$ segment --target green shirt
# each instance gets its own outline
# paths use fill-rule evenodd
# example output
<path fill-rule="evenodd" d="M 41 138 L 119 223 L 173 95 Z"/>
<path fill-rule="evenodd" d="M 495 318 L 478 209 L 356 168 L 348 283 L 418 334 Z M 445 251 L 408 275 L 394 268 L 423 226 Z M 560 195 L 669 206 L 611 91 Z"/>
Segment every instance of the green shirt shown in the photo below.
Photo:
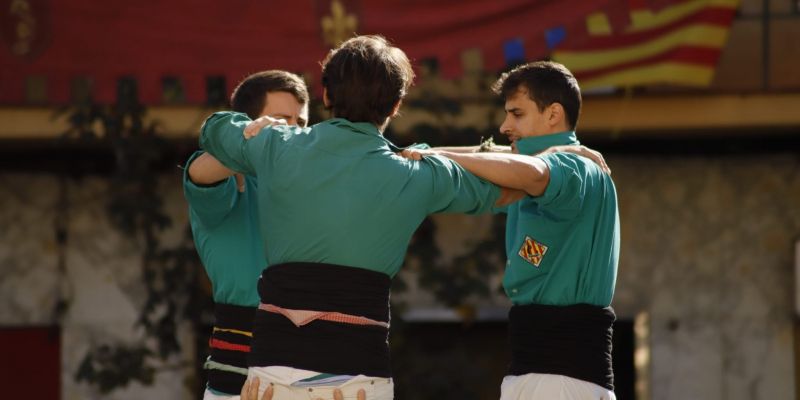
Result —
<path fill-rule="evenodd" d="M 567 305 L 585 303 L 604 307 L 610 305 L 614 292 L 617 270 L 620 236 L 616 191 L 612 179 L 591 161 L 571 153 L 555 153 L 539 157 L 547 163 L 550 171 L 550 181 L 544 193 L 537 197 L 528 197 L 507 207 L 506 250 L 508 259 L 503 283 L 505 291 L 514 304 Z M 521 154 L 534 154 L 554 145 L 578 144 L 574 131 L 550 135 L 525 138 L 516 143 Z"/>
<path fill-rule="evenodd" d="M 256 288 L 257 280 L 261 272 L 266 266 L 263 245 L 257 222 L 257 189 L 255 179 L 251 177 L 245 177 L 245 191 L 242 193 L 237 190 L 235 178 L 231 177 L 215 185 L 209 186 L 200 186 L 193 183 L 188 176 L 188 166 L 203 152 L 195 152 L 187 162 L 183 180 L 184 194 L 189 205 L 189 217 L 196 248 L 213 287 L 213 298 L 216 303 L 251 307 L 259 305 L 259 298 Z"/>
<path fill-rule="evenodd" d="M 257 177 L 259 209 L 270 211 L 260 215 L 260 227 L 266 246 L 267 265 L 291 262 L 318 262 L 357 267 L 382 272 L 393 278 L 402 264 L 411 236 L 427 215 L 441 212 L 480 213 L 489 211 L 499 196 L 499 188 L 470 174 L 453 161 L 443 157 L 427 157 L 421 161 L 407 160 L 393 153 L 388 142 L 373 124 L 351 122 L 344 119 L 331 119 L 307 128 L 292 126 L 279 126 L 263 129 L 259 135 L 249 140 L 243 139 L 242 131 L 250 120 L 245 114 L 222 112 L 211 116 L 202 127 L 201 145 L 228 167 Z"/>

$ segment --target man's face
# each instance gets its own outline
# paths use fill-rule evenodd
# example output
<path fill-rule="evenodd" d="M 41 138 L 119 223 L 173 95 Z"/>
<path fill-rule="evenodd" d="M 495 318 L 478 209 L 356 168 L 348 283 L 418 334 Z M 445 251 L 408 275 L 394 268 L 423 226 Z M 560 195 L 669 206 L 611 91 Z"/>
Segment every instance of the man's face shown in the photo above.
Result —
<path fill-rule="evenodd" d="M 302 105 L 291 93 L 282 91 L 268 92 L 265 96 L 265 104 L 264 108 L 261 112 L 260 116 L 268 116 L 273 118 L 286 120 L 288 125 L 297 125 L 302 127 L 306 127 L 308 120 L 308 104 Z"/>
<path fill-rule="evenodd" d="M 546 135 L 552 133 L 552 128 L 548 122 L 550 115 L 550 106 L 546 107 L 544 111 L 540 111 L 537 105 L 529 96 L 527 88 L 521 86 L 518 90 L 508 97 L 505 102 L 505 109 L 506 115 L 504 121 L 500 127 L 500 132 L 508 137 L 513 152 L 518 153 L 516 145 L 516 141 L 523 138 L 529 137 Z"/>

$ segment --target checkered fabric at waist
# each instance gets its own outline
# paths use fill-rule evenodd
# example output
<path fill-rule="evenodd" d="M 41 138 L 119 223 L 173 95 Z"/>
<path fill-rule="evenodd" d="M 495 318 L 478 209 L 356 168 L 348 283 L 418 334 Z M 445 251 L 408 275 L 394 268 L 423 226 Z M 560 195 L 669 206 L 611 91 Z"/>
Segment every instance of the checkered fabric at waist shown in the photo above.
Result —
<path fill-rule="evenodd" d="M 362 316 L 357 316 L 336 312 L 323 311 L 303 310 L 290 309 L 262 303 L 258 308 L 264 311 L 280 314 L 286 317 L 294 323 L 298 328 L 316 320 L 321 320 L 356 325 L 366 325 L 379 326 L 388 329 L 390 325 L 388 322 L 378 321 Z"/>

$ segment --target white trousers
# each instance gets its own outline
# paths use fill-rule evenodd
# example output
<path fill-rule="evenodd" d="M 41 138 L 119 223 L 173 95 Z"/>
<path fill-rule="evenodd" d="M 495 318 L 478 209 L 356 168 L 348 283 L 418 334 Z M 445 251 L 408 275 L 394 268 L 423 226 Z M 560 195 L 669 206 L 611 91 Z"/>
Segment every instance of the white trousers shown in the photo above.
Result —
<path fill-rule="evenodd" d="M 240 400 L 240 395 L 231 396 L 227 395 L 218 395 L 213 393 L 207 388 L 206 388 L 204 393 L 203 400 Z"/>
<path fill-rule="evenodd" d="M 274 388 L 273 400 L 333 400 L 333 389 L 340 389 L 345 400 L 357 400 L 357 394 L 360 389 L 364 389 L 367 400 L 394 400 L 394 386 L 391 378 L 370 377 L 359 375 L 339 384 L 296 387 L 291 384 L 321 374 L 318 372 L 279 366 L 270 367 L 249 367 L 248 380 L 258 376 L 260 383 L 258 394 L 259 400 L 270 383 Z"/>
<path fill-rule="evenodd" d="M 506 376 L 503 380 L 501 387 L 501 400 L 617 400 L 614 392 L 596 384 L 589 382 L 561 375 L 531 373 L 526 375 L 514 376 Z"/>

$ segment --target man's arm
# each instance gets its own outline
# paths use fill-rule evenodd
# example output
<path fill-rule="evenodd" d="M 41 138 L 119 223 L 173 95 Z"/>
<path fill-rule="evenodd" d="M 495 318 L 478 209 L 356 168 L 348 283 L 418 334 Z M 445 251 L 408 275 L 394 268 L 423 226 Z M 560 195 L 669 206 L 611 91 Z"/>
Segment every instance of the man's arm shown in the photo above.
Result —
<path fill-rule="evenodd" d="M 425 155 L 436 154 L 446 157 L 460 164 L 463 168 L 477 176 L 504 188 L 520 190 L 532 196 L 540 196 L 545 190 L 549 181 L 549 168 L 545 162 L 539 158 L 514 154 L 492 153 L 463 153 L 434 150 L 408 150 L 403 152 L 404 156 L 414 159 L 418 159 Z"/>
<path fill-rule="evenodd" d="M 229 213 L 235 204 L 237 196 L 237 190 L 236 185 L 233 179 L 227 178 L 216 184 L 211 185 L 197 184 L 189 177 L 189 171 L 199 158 L 206 153 L 198 151 L 193 154 L 187 161 L 187 166 L 184 170 L 183 175 L 183 189 L 184 195 L 189 205 L 190 214 L 194 223 L 198 223 L 207 228 L 211 228 L 218 225 Z"/>
<path fill-rule="evenodd" d="M 236 176 L 237 187 L 240 192 L 244 192 L 244 177 L 240 174 L 234 172 L 226 167 L 211 155 L 207 153 L 204 153 L 199 156 L 189 165 L 188 172 L 189 177 L 192 182 L 199 185 L 212 185 L 220 182 L 235 174 Z"/>
<path fill-rule="evenodd" d="M 527 195 L 524 191 L 505 188 L 506 187 L 501 187 L 500 196 L 494 205 L 494 208 L 502 208 L 507 206 L 523 198 Z"/>
<path fill-rule="evenodd" d="M 492 136 L 490 136 L 486 139 L 481 141 L 480 145 L 476 146 L 435 147 L 435 150 L 456 153 L 473 153 L 486 152 L 507 153 L 511 153 L 512 151 L 510 146 L 503 146 L 495 144 Z"/>
<path fill-rule="evenodd" d="M 471 152 L 463 150 L 478 148 L 474 147 L 439 147 L 427 150 L 409 149 L 401 153 L 403 157 L 419 160 L 425 155 L 432 154 L 437 154 L 445 156 L 457 162 L 470 172 L 503 188 L 522 191 L 535 197 L 541 195 L 546 189 L 549 182 L 549 169 L 546 163 L 540 158 L 494 152 Z M 604 173 L 611 174 L 611 170 L 607 165 L 601 153 L 581 145 L 562 145 L 549 148 L 537 154 L 541 156 L 561 152 L 572 153 L 588 158 L 599 166 Z M 519 199 L 516 195 L 512 195 L 515 201 Z M 452 151 L 446 149 L 457 149 Z"/>
<path fill-rule="evenodd" d="M 230 112 L 217 112 L 208 118 L 201 129 L 200 145 L 226 167 L 232 170 L 250 175 L 257 175 L 252 160 L 259 159 L 264 147 L 265 141 L 269 135 L 260 135 L 247 141 L 243 134 L 245 127 L 252 121 L 245 114 Z"/>
<path fill-rule="evenodd" d="M 563 145 L 559 146 L 555 146 L 548 148 L 541 152 L 536 154 L 538 156 L 562 152 L 577 154 L 578 155 L 589 159 L 599 166 L 602 171 L 610 175 L 611 171 L 604 159 L 601 153 L 585 146 L 581 145 Z"/>
<path fill-rule="evenodd" d="M 435 150 L 439 151 L 443 151 L 457 153 L 467 153 L 490 152 L 507 153 L 511 153 L 511 149 L 510 146 L 494 145 L 488 148 L 480 146 L 455 146 L 435 147 Z"/>

